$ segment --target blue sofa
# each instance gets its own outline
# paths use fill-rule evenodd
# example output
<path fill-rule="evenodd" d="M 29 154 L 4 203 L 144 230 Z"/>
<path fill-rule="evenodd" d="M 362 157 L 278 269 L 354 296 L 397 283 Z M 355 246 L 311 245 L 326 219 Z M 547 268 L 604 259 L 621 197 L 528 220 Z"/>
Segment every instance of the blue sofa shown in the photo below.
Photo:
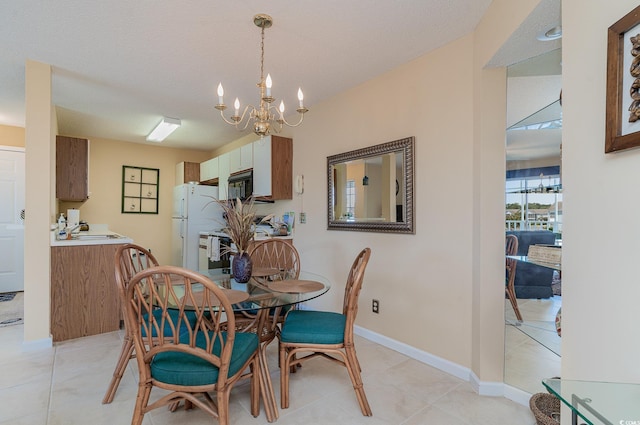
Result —
<path fill-rule="evenodd" d="M 514 285 L 517 298 L 527 299 L 536 298 L 549 298 L 553 296 L 552 286 L 553 274 L 553 269 L 519 261 L 516 268 L 516 273 Z M 555 242 L 555 234 L 550 231 L 506 231 L 507 235 L 512 234 L 518 237 L 518 250 L 517 255 L 527 255 L 529 246 L 533 244 L 544 244 L 553 245 Z"/>

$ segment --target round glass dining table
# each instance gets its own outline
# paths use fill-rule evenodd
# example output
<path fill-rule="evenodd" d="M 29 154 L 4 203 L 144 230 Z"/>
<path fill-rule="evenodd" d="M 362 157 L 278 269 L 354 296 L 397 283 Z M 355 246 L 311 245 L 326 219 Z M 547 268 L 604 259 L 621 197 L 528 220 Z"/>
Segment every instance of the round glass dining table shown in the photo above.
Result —
<path fill-rule="evenodd" d="M 236 316 L 236 329 L 240 331 L 256 332 L 260 338 L 260 360 L 261 370 L 260 385 L 264 401 L 266 417 L 269 422 L 275 421 L 278 417 L 278 410 L 266 356 L 266 347 L 276 336 L 278 320 L 281 316 L 282 312 L 304 302 L 317 298 L 329 291 L 330 283 L 326 277 L 311 272 L 301 271 L 298 277 L 294 279 L 286 273 L 273 269 L 259 269 L 255 270 L 250 280 L 245 283 L 236 282 L 230 274 L 222 273 L 221 269 L 197 271 L 206 276 L 219 287 L 223 288 L 231 303 Z"/>
<path fill-rule="evenodd" d="M 253 274 L 252 278 L 246 283 L 238 283 L 230 274 L 222 273 L 220 268 L 211 270 L 199 270 L 198 272 L 206 276 L 217 285 L 224 289 L 241 292 L 249 296 L 239 302 L 232 305 L 235 312 L 274 308 L 278 307 L 285 308 L 311 300 L 325 294 L 330 288 L 330 284 L 327 278 L 321 275 L 305 271 L 301 271 L 297 279 L 282 275 L 275 271 L 270 275 L 257 276 Z M 234 299 L 230 296 L 230 300 L 233 304 Z M 229 290 L 227 294 L 233 294 Z"/>

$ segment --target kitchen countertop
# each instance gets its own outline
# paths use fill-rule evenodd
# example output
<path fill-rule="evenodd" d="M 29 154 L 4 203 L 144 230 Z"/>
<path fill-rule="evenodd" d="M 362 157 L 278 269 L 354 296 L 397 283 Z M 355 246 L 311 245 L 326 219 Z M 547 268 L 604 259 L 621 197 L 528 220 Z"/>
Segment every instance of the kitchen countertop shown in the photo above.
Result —
<path fill-rule="evenodd" d="M 271 236 L 265 235 L 256 235 L 254 238 L 255 241 L 261 241 L 271 239 L 289 239 L 289 240 L 293 239 L 293 235 L 282 236 L 270 235 Z"/>
<path fill-rule="evenodd" d="M 133 239 L 115 232 L 109 231 L 107 226 L 101 225 L 92 225 L 89 231 L 82 231 L 77 233 L 73 233 L 71 240 L 57 240 L 56 235 L 57 231 L 54 230 L 50 232 L 51 239 L 50 246 L 55 247 L 94 245 L 117 244 L 133 243 Z"/>

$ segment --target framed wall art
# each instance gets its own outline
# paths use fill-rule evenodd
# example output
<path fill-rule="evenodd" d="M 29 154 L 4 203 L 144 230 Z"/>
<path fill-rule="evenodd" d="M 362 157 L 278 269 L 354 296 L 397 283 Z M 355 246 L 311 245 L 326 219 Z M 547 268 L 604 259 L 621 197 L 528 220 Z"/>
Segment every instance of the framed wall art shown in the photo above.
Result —
<path fill-rule="evenodd" d="M 158 214 L 159 174 L 159 169 L 137 167 L 123 165 L 122 184 L 122 205 L 121 212 L 126 213 L 149 214 Z"/>
<path fill-rule="evenodd" d="M 640 5 L 608 28 L 607 61 L 606 115 L 605 154 L 640 146 Z"/>

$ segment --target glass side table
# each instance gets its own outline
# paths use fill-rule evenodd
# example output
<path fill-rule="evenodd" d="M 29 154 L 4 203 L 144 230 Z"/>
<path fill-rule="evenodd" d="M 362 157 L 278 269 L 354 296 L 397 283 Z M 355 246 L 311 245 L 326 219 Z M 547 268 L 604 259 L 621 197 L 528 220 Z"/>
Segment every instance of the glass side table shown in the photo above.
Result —
<path fill-rule="evenodd" d="M 572 425 L 578 425 L 578 416 L 589 425 L 640 425 L 640 384 L 630 384 L 571 380 L 563 380 L 555 378 L 542 380 L 543 385 L 555 396 L 559 398 L 565 405 L 569 406 L 572 412 Z"/>

